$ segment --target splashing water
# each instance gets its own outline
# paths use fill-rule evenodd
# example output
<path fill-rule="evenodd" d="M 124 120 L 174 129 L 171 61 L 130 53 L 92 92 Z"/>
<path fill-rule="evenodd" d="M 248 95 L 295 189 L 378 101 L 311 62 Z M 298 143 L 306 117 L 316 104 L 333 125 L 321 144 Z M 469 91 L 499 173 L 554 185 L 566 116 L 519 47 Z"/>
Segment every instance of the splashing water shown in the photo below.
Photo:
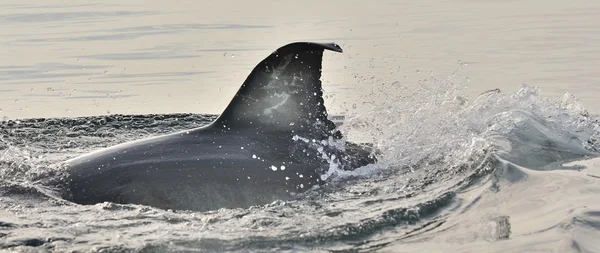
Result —
<path fill-rule="evenodd" d="M 380 166 L 392 168 L 412 168 L 427 162 L 440 162 L 447 165 L 459 165 L 487 149 L 508 152 L 513 148 L 505 143 L 514 141 L 515 135 L 532 135 L 535 130 L 541 139 L 531 141 L 552 141 L 561 142 L 561 147 L 575 149 L 584 154 L 599 151 L 598 140 L 599 131 L 597 119 L 590 116 L 579 100 L 569 93 L 558 103 L 541 96 L 538 88 L 523 84 L 515 94 L 506 94 L 497 89 L 486 91 L 471 101 L 463 95 L 469 80 L 455 80 L 459 71 L 446 79 L 437 79 L 433 77 L 422 80 L 415 86 L 405 86 L 397 82 L 381 85 L 375 96 L 369 95 L 375 102 L 365 103 L 369 109 L 350 111 L 346 122 L 343 126 L 346 132 L 356 132 L 369 137 L 380 152 Z"/>

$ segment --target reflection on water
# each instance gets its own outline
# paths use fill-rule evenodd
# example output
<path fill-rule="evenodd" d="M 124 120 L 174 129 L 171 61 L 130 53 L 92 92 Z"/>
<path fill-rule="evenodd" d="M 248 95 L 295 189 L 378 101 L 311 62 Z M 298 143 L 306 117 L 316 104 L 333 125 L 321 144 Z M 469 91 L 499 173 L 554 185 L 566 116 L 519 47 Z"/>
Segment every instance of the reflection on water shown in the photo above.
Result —
<path fill-rule="evenodd" d="M 93 1 L 88 4 L 68 4 L 55 0 L 41 4 L 36 1 L 15 2 L 0 1 L 0 80 L 2 117 L 15 118 L 96 115 L 110 111 L 114 113 L 172 113 L 177 112 L 220 113 L 255 64 L 279 46 L 294 41 L 333 41 L 343 46 L 344 54 L 325 54 L 324 73 L 326 93 L 334 96 L 326 101 L 332 112 L 343 112 L 348 102 L 360 104 L 370 90 L 381 84 L 397 81 L 410 85 L 430 75 L 447 76 L 462 64 L 461 75 L 469 78 L 473 95 L 489 89 L 514 90 L 523 83 L 539 86 L 550 96 L 563 95 L 567 90 L 582 99 L 589 110 L 597 113 L 600 109 L 600 74 L 597 70 L 600 61 L 600 3 L 592 0 L 559 1 L 549 2 L 540 0 L 512 1 L 383 1 L 367 5 L 360 1 L 336 1 L 307 3 L 255 1 L 245 2 L 222 1 L 218 3 L 195 2 L 174 4 L 161 1 L 130 1 L 125 4 L 115 1 Z M 76 94 L 85 88 L 121 91 L 118 96 L 103 96 Z M 72 96 L 60 95 L 58 90 L 72 91 Z"/>

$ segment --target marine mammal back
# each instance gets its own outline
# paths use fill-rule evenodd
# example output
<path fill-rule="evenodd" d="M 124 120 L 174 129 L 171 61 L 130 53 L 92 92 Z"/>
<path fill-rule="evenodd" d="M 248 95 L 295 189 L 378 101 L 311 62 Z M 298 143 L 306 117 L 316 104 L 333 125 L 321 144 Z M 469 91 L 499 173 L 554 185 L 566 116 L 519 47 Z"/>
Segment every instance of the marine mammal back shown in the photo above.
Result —
<path fill-rule="evenodd" d="M 265 204 L 277 199 L 285 200 L 291 198 L 293 192 L 302 192 L 317 184 L 323 183 L 319 175 L 328 168 L 331 162 L 335 162 L 349 170 L 375 161 L 365 151 L 355 148 L 347 150 L 332 147 L 320 140 L 338 139 L 342 136 L 335 129 L 335 124 L 328 119 L 322 95 L 321 76 L 321 63 L 324 50 L 343 51 L 337 45 L 301 42 L 289 44 L 275 51 L 256 66 L 220 117 L 208 126 L 163 136 L 136 141 L 119 145 L 66 161 L 69 168 L 68 190 L 64 198 L 80 204 L 92 204 L 106 201 L 120 203 L 143 204 L 162 208 L 198 210 L 209 210 L 224 207 L 231 208 Z"/>

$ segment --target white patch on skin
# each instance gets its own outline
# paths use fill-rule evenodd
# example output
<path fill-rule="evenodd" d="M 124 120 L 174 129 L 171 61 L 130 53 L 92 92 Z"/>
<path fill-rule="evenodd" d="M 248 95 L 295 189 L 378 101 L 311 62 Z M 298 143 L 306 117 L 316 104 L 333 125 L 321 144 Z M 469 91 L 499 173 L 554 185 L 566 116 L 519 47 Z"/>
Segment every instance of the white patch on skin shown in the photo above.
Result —
<path fill-rule="evenodd" d="M 274 96 L 283 98 L 283 100 L 277 104 L 271 107 L 264 109 L 263 113 L 266 115 L 269 115 L 273 112 L 271 111 L 278 108 L 281 106 L 286 103 L 290 96 L 289 94 L 285 93 L 276 93 Z"/>
<path fill-rule="evenodd" d="M 291 84 L 279 77 L 285 73 L 287 67 L 292 60 L 292 56 L 290 55 L 283 56 L 286 60 L 279 65 L 280 66 L 275 67 L 270 75 L 271 81 L 259 89 L 265 89 L 270 90 L 275 89 L 281 86 L 290 87 L 303 87 L 297 84 L 297 80 L 303 81 L 301 80 L 303 79 L 296 76 L 292 76 Z M 263 112 L 266 115 L 270 115 L 273 109 L 276 109 L 287 102 L 289 97 L 292 95 L 283 93 L 278 93 L 273 96 L 283 98 L 283 100 L 274 106 L 269 108 L 264 109 Z M 298 91 L 292 89 L 291 92 L 296 94 Z"/>
<path fill-rule="evenodd" d="M 274 83 L 279 81 L 279 77 L 285 70 L 285 69 L 287 66 L 291 61 L 291 59 L 289 59 L 281 64 L 281 65 L 274 68 L 271 74 L 271 80 L 268 84 L 261 88 L 268 89 L 270 89 L 274 87 L 275 86 Z"/>

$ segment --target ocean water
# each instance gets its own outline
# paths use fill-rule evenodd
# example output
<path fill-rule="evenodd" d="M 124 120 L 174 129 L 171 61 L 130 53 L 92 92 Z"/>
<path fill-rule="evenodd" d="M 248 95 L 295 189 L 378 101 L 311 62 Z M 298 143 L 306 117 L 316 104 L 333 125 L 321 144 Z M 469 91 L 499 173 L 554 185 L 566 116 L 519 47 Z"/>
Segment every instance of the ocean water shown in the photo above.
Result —
<path fill-rule="evenodd" d="M 1 247 L 7 251 L 177 252 L 220 252 L 229 251 L 252 252 L 336 252 L 359 251 L 398 252 L 430 251 L 435 252 L 530 252 L 598 252 L 600 214 L 600 160 L 594 159 L 600 150 L 600 121 L 582 109 L 581 103 L 568 94 L 560 104 L 539 96 L 537 88 L 525 86 L 514 94 L 491 90 L 472 100 L 461 98 L 459 89 L 448 80 L 430 80 L 423 83 L 422 90 L 410 89 L 416 104 L 390 98 L 384 107 L 374 109 L 370 116 L 349 116 L 342 128 L 369 136 L 380 151 L 379 162 L 350 172 L 336 171 L 330 182 L 322 188 L 311 190 L 296 200 L 242 209 L 223 209 L 206 212 L 162 210 L 145 206 L 108 203 L 82 206 L 60 199 L 58 189 L 45 186 L 61 180 L 61 167 L 53 165 L 76 155 L 122 142 L 202 125 L 211 121 L 215 116 L 192 114 L 126 115 L 90 117 L 29 119 L 2 122 L 0 210 Z M 386 91 L 397 91 L 407 89 L 397 84 Z"/>
<path fill-rule="evenodd" d="M 0 250 L 10 252 L 600 252 L 600 99 L 600 25 L 600 5 L 594 1 L 575 0 L 567 3 L 536 1 L 385 1 L 368 5 L 358 1 L 311 2 L 306 4 L 261 1 L 249 2 L 222 1 L 213 6 L 202 2 L 172 3 L 153 1 L 90 1 L 88 5 L 54 1 L 44 3 L 0 1 L 0 116 L 5 118 L 0 124 Z M 205 212 L 163 210 L 145 206 L 108 203 L 84 206 L 60 199 L 58 188 L 47 187 L 62 179 L 61 161 L 101 148 L 128 141 L 206 125 L 224 108 L 254 65 L 278 47 L 292 41 L 332 41 L 341 44 L 344 54 L 326 53 L 323 72 L 326 105 L 331 113 L 346 115 L 341 130 L 352 141 L 372 143 L 378 150 L 378 163 L 349 171 L 335 171 L 328 184 L 286 202 L 280 201 L 244 209 L 223 209 Z"/>

